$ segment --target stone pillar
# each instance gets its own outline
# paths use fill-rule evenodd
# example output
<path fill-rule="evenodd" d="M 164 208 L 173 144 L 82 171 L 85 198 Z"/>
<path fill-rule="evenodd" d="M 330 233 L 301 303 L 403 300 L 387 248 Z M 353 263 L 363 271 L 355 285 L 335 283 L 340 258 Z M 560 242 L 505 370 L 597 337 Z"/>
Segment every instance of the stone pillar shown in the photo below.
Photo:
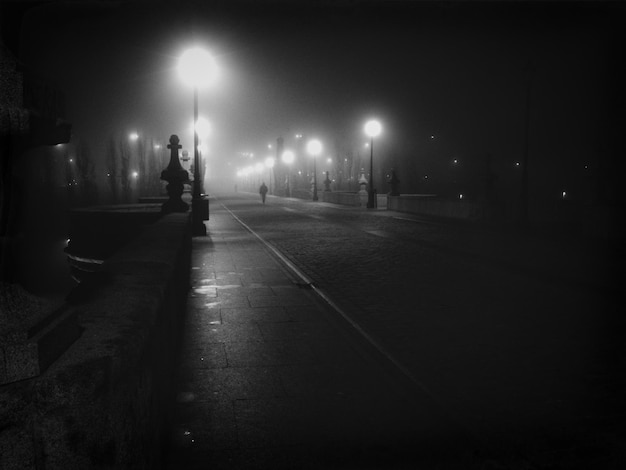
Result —
<path fill-rule="evenodd" d="M 365 175 L 364 169 L 361 169 L 361 174 L 359 178 L 358 182 L 360 186 L 360 189 L 358 193 L 359 195 L 360 205 L 363 206 L 367 205 L 368 199 L 368 193 L 365 189 L 368 183 L 368 181 Z"/>
<path fill-rule="evenodd" d="M 162 206 L 162 212 L 166 213 L 177 212 L 185 212 L 189 210 L 189 205 L 182 200 L 183 187 L 183 183 L 189 181 L 189 176 L 187 171 L 183 169 L 180 163 L 178 155 L 178 150 L 182 147 L 179 143 L 179 139 L 177 135 L 172 135 L 169 140 L 170 142 L 167 147 L 170 149 L 171 153 L 169 165 L 161 174 L 161 179 L 169 183 L 166 188 L 169 198 Z"/>

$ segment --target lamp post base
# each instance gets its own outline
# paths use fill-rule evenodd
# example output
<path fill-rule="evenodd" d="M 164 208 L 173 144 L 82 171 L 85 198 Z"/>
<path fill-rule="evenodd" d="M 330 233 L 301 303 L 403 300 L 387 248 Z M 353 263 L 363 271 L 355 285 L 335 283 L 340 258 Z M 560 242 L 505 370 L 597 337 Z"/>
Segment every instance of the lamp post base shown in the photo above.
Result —
<path fill-rule="evenodd" d="M 376 208 L 376 197 L 375 192 L 374 190 L 370 190 L 368 193 L 368 197 L 367 206 L 365 206 L 369 209 L 373 209 Z"/>
<path fill-rule="evenodd" d="M 192 236 L 206 236 L 207 232 L 206 229 L 206 225 L 204 224 L 204 220 L 208 220 L 208 200 L 201 198 L 192 199 Z"/>
<path fill-rule="evenodd" d="M 197 220 L 192 220 L 192 236 L 206 236 L 207 234 L 206 227 L 203 221 L 202 220 L 196 221 Z"/>

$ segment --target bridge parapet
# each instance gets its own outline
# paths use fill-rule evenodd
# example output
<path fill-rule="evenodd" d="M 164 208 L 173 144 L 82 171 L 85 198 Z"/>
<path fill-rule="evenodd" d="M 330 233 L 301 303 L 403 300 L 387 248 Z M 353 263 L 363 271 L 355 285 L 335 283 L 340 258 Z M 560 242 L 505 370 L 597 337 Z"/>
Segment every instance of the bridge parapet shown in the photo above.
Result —
<path fill-rule="evenodd" d="M 0 467 L 8 469 L 39 468 L 90 468 L 94 467 L 127 468 L 158 468 L 160 441 L 170 393 L 170 386 L 189 283 L 191 251 L 190 214 L 172 213 L 163 217 L 105 261 L 97 281 L 82 286 L 83 291 L 67 308 L 75 312 L 83 333 L 64 354 L 39 376 L 0 387 L 0 413 L 3 418 L 0 428 Z"/>

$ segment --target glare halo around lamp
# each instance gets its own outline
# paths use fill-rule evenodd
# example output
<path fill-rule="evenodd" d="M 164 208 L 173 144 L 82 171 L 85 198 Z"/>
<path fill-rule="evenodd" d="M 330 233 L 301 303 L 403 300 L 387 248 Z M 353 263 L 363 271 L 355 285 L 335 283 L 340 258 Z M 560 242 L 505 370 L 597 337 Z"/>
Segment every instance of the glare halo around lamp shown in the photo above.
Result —
<path fill-rule="evenodd" d="M 364 130 L 366 134 L 370 137 L 370 176 L 368 196 L 367 208 L 376 208 L 376 203 L 374 185 L 373 160 L 373 149 L 374 137 L 378 136 L 382 129 L 381 123 L 376 120 L 369 120 L 365 125 Z"/>
<path fill-rule="evenodd" d="M 194 124 L 198 122 L 198 89 L 205 88 L 210 85 L 215 81 L 217 69 L 215 62 L 211 55 L 205 50 L 199 47 L 194 47 L 185 51 L 179 59 L 178 68 L 178 72 L 181 79 L 185 84 L 193 88 L 194 94 Z M 199 142 L 197 125 L 194 125 L 194 166 L 196 174 L 194 181 L 192 192 L 192 235 L 197 236 L 206 235 L 206 229 L 201 212 L 203 201 L 201 193 L 201 182 L 199 177 L 200 171 L 198 146 Z"/>
<path fill-rule="evenodd" d="M 193 47 L 185 51 L 180 57 L 178 65 L 178 70 L 180 78 L 187 86 L 200 89 L 205 88 L 213 84 L 217 77 L 217 66 L 213 57 L 205 50 L 199 47 Z"/>

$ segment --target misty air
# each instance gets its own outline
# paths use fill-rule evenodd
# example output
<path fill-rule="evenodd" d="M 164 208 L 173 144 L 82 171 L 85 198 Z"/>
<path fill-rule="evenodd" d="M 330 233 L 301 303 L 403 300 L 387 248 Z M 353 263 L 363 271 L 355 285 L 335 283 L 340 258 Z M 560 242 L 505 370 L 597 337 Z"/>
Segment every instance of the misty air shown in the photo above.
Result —
<path fill-rule="evenodd" d="M 615 2 L 479 2 L 354 0 L 330 1 L 297 0 L 177 2 L 105 1 L 23 1 L 0 2 L 0 469 L 90 468 L 401 469 L 618 469 L 626 463 L 623 294 L 624 206 L 625 6 Z"/>

